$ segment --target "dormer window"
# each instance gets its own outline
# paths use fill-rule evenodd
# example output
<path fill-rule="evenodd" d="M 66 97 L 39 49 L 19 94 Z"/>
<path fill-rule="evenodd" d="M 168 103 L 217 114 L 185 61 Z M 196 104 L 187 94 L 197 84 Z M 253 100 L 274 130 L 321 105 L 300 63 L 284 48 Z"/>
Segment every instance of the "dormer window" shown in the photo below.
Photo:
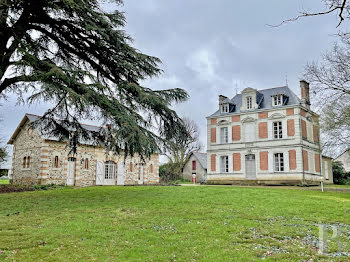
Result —
<path fill-rule="evenodd" d="M 252 109 L 252 98 L 253 97 L 249 96 L 246 98 L 247 102 L 247 107 L 248 111 L 250 109 Z"/>
<path fill-rule="evenodd" d="M 277 96 L 273 96 L 272 99 L 272 105 L 274 106 L 278 106 L 283 105 L 283 95 L 275 95 Z"/>
<path fill-rule="evenodd" d="M 229 113 L 230 109 L 229 111 L 229 104 L 223 104 L 221 107 L 221 112 L 224 113 Z"/>

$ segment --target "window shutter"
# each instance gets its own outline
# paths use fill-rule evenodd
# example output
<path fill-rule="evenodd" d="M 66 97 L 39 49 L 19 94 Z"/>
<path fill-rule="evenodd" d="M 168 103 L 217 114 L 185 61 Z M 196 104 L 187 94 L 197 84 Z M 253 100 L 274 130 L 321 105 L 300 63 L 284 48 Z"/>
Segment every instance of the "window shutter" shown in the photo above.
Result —
<path fill-rule="evenodd" d="M 233 153 L 233 170 L 236 171 L 240 171 L 241 169 L 241 154 L 239 153 Z"/>
<path fill-rule="evenodd" d="M 211 171 L 216 171 L 216 154 L 212 154 L 211 157 Z"/>
<path fill-rule="evenodd" d="M 216 128 L 211 128 L 211 143 L 216 143 Z"/>

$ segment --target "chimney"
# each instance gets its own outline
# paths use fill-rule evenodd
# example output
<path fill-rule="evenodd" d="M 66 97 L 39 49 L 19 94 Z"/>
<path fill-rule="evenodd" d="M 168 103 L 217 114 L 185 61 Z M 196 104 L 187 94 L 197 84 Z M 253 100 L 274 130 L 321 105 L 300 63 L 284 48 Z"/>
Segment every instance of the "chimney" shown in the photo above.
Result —
<path fill-rule="evenodd" d="M 310 102 L 309 89 L 309 83 L 304 80 L 301 80 L 300 82 L 301 96 L 302 102 L 308 107 L 310 106 Z"/>
<path fill-rule="evenodd" d="M 228 97 L 221 95 L 219 95 L 219 105 L 223 103 L 222 102 Z"/>

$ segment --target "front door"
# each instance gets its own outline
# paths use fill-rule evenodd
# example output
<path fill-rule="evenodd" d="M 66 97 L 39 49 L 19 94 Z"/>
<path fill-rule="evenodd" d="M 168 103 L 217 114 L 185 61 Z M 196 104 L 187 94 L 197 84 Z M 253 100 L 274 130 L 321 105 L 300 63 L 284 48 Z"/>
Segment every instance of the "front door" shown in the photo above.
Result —
<path fill-rule="evenodd" d="M 69 157 L 68 160 L 68 165 L 67 180 L 66 182 L 67 186 L 74 186 L 75 182 L 75 167 L 76 159 L 73 157 Z"/>
<path fill-rule="evenodd" d="M 256 169 L 255 156 L 254 154 L 250 154 L 245 156 L 246 175 L 246 179 L 256 179 Z"/>
<path fill-rule="evenodd" d="M 138 180 L 138 184 L 143 184 L 144 177 L 143 176 L 143 165 L 141 165 L 143 164 L 139 165 L 139 173 Z"/>
<path fill-rule="evenodd" d="M 124 166 L 123 164 L 119 164 L 117 170 L 117 185 L 124 185 Z"/>
<path fill-rule="evenodd" d="M 107 161 L 105 164 L 105 172 L 104 181 L 104 185 L 115 185 L 116 183 L 116 164 L 112 161 Z"/>

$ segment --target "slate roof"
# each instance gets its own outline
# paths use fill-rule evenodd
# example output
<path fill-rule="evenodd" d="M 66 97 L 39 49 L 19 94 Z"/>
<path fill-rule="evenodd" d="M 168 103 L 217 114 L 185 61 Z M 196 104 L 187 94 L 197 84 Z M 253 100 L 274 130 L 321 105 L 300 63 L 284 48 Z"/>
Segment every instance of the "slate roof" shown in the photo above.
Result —
<path fill-rule="evenodd" d="M 207 154 L 205 153 L 195 152 L 193 153 L 194 155 L 198 160 L 201 166 L 205 169 L 207 169 Z"/>
<path fill-rule="evenodd" d="M 287 86 L 281 86 L 283 87 L 278 87 L 267 89 L 257 90 L 257 104 L 259 105 L 259 109 L 256 110 L 267 109 L 276 108 L 285 106 L 294 105 L 298 105 L 302 102 L 301 101 L 295 93 Z M 228 103 L 232 103 L 236 105 L 236 109 L 234 112 L 230 113 L 223 113 L 222 114 L 220 110 L 218 110 L 213 114 L 208 117 L 214 117 L 227 115 L 237 113 L 241 113 L 240 108 L 242 105 L 242 96 L 241 94 L 237 94 L 231 99 L 228 98 L 223 101 L 224 104 L 224 102 Z M 289 98 L 288 99 L 287 103 L 281 106 L 272 106 L 272 96 L 276 95 L 280 95 L 280 94 L 284 95 Z M 251 111 L 255 111 L 253 110 L 248 110 Z"/>
<path fill-rule="evenodd" d="M 13 144 L 14 141 L 20 131 L 27 121 L 27 119 L 30 123 L 34 122 L 40 118 L 41 116 L 27 113 L 24 117 L 19 125 L 16 129 L 15 131 L 8 142 L 8 144 Z M 102 127 L 90 125 L 81 123 L 81 126 L 87 130 L 90 131 L 100 132 L 99 131 L 101 128 Z M 47 140 L 57 141 L 59 140 L 58 137 L 51 136 L 43 134 L 40 132 L 39 128 L 35 128 L 39 131 L 39 133 L 42 139 Z M 79 141 L 83 144 L 91 144 L 90 142 L 86 141 Z"/>

